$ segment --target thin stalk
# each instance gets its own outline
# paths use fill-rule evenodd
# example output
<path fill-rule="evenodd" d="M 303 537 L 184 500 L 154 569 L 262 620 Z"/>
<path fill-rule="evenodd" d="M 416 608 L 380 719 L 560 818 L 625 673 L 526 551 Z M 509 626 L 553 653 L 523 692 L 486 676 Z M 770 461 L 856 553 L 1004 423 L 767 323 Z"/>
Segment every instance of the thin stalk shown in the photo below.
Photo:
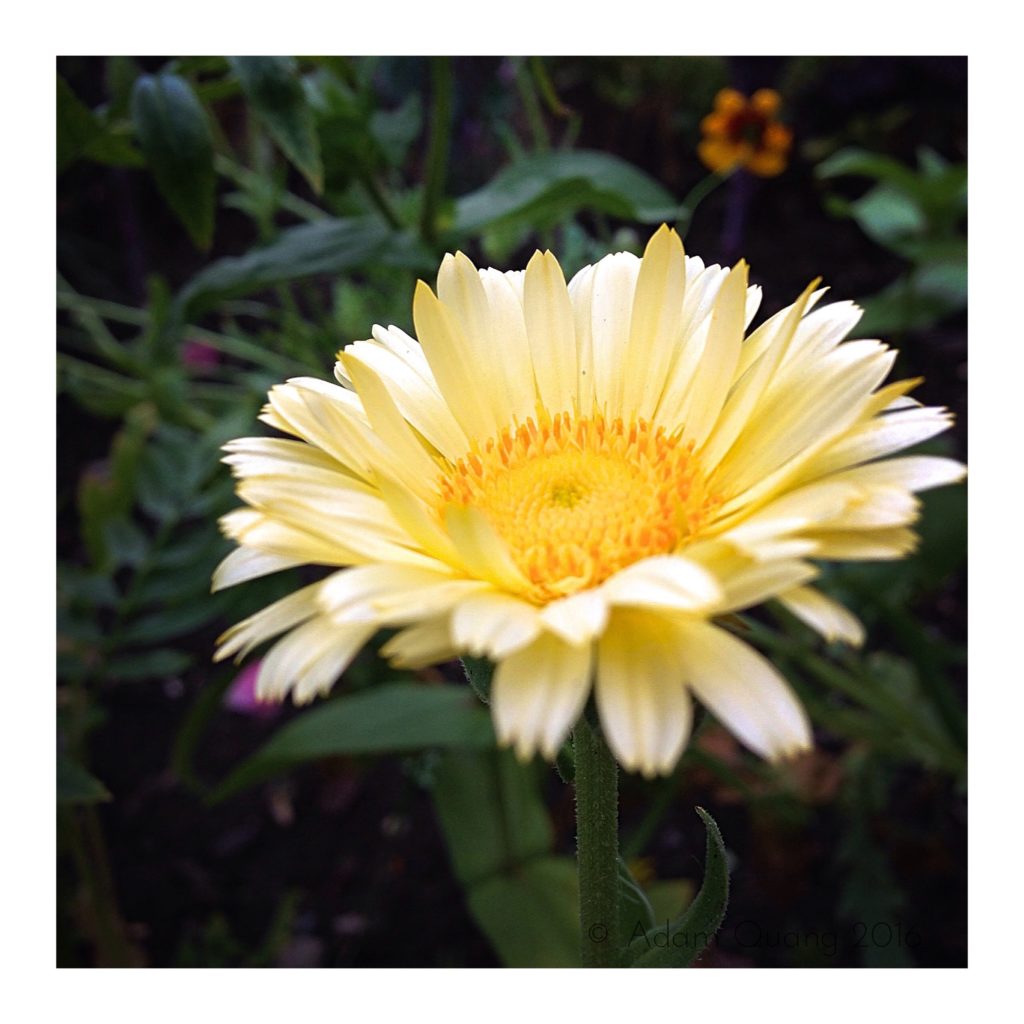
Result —
<path fill-rule="evenodd" d="M 453 75 L 450 57 L 442 56 L 431 59 L 432 98 L 431 131 L 426 162 L 426 174 L 421 211 L 420 234 L 426 245 L 435 246 L 437 241 L 437 212 L 443 193 L 447 168 L 452 116 Z"/>
<path fill-rule="evenodd" d="M 282 187 L 276 197 L 279 207 L 308 222 L 325 219 L 329 216 L 324 210 Z M 215 170 L 243 188 L 262 185 L 264 177 L 250 170 L 231 158 L 219 155 L 215 159 Z"/>
<path fill-rule="evenodd" d="M 377 180 L 370 172 L 364 172 L 359 175 L 359 180 L 371 201 L 392 229 L 399 230 L 403 227 L 402 223 L 386 194 Z"/>
<path fill-rule="evenodd" d="M 684 233 L 689 226 L 696 209 L 703 200 L 721 184 L 730 178 L 734 172 L 729 170 L 723 174 L 713 172 L 698 182 L 685 197 L 679 208 L 676 221 L 680 234 Z"/>
<path fill-rule="evenodd" d="M 550 140 L 535 86 L 534 79 L 525 63 L 520 62 L 517 68 L 516 79 L 517 87 L 530 130 L 535 151 L 544 152 L 550 150 Z"/>
<path fill-rule="evenodd" d="M 575 776 L 582 963 L 584 967 L 609 967 L 621 965 L 621 942 L 619 930 L 618 822 L 617 765 L 600 732 L 581 718 L 574 732 L 576 767 Z"/>
<path fill-rule="evenodd" d="M 240 336 L 231 336 L 186 324 L 182 332 L 189 338 L 203 342 L 224 353 L 274 369 L 289 373 L 295 369 L 292 361 Z M 152 318 L 146 309 L 126 306 L 105 300 L 88 297 L 66 290 L 58 290 L 57 297 L 58 308 L 74 312 L 89 310 L 106 320 L 145 328 L 149 326 Z M 260 308 L 254 304 L 252 309 L 241 309 L 245 314 L 254 316 L 258 314 Z"/>

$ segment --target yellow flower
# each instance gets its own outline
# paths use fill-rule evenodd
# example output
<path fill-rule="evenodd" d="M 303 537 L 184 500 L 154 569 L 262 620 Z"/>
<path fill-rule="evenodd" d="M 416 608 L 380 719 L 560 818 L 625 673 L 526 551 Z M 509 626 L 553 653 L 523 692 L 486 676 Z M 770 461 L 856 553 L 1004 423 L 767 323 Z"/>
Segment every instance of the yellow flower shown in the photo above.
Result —
<path fill-rule="evenodd" d="M 792 142 L 792 132 L 774 119 L 781 104 L 779 94 L 769 89 L 757 90 L 749 100 L 735 89 L 723 89 L 716 96 L 713 111 L 702 120 L 701 127 L 704 138 L 698 147 L 698 154 L 703 163 L 713 172 L 724 172 L 739 166 L 757 176 L 770 177 L 778 175 L 785 169 L 787 156 Z"/>
<path fill-rule="evenodd" d="M 743 262 L 728 270 L 685 255 L 678 235 L 664 226 L 653 235 L 642 258 L 619 252 L 581 270 L 568 285 L 553 254 L 536 252 L 524 272 L 478 271 L 463 254 L 444 257 L 435 293 L 421 281 L 413 303 L 417 340 L 395 327 L 379 327 L 338 354 L 337 384 L 301 377 L 272 388 L 262 420 L 292 438 L 246 438 L 225 446 L 245 506 L 225 516 L 222 529 L 239 544 L 215 572 L 215 589 L 305 563 L 344 568 L 264 609 L 225 633 L 217 657 L 241 656 L 283 632 L 262 662 L 257 689 L 263 699 L 307 700 L 327 692 L 361 646 L 381 627 L 399 630 L 382 648 L 395 665 L 416 668 L 470 654 L 496 662 L 491 704 L 498 737 L 522 756 L 554 757 L 593 690 L 605 736 L 622 765 L 649 775 L 671 771 L 688 739 L 694 695 L 754 751 L 772 760 L 808 748 L 812 736 L 805 713 L 785 681 L 767 661 L 713 620 L 774 597 L 829 638 L 860 642 L 862 629 L 850 613 L 808 585 L 817 573 L 809 559 L 896 559 L 914 548 L 915 491 L 961 479 L 963 467 L 948 459 L 921 456 L 873 461 L 946 429 L 950 416 L 905 397 L 915 380 L 880 387 L 896 355 L 878 340 L 840 343 L 862 314 L 850 301 L 818 307 L 817 283 L 745 338 L 761 297 Z"/>

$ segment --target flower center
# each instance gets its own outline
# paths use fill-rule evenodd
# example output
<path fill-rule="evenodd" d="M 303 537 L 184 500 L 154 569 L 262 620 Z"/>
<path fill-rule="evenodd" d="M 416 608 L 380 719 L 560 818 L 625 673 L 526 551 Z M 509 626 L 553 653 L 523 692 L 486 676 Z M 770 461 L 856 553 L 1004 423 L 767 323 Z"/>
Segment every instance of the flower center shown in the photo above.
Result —
<path fill-rule="evenodd" d="M 507 429 L 452 465 L 439 481 L 439 514 L 450 504 L 478 507 L 506 544 L 515 563 L 531 583 L 527 597 L 540 603 L 597 585 L 626 566 L 643 558 L 676 550 L 694 537 L 722 502 L 709 493 L 691 447 L 642 421 L 626 425 L 620 420 L 609 422 L 599 415 L 577 418 L 563 414 Z"/>
<path fill-rule="evenodd" d="M 730 120 L 727 130 L 728 136 L 735 142 L 745 142 L 756 148 L 761 144 L 766 124 L 766 118 L 759 112 L 748 108 L 738 113 Z"/>

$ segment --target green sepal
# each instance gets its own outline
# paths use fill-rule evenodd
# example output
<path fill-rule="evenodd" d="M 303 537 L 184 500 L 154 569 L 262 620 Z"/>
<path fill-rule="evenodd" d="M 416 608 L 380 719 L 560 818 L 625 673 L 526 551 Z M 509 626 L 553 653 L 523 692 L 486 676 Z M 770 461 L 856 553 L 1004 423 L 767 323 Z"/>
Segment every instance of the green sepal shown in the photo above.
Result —
<path fill-rule="evenodd" d="M 693 963 L 714 937 L 724 917 L 728 902 L 729 884 L 727 857 L 720 830 L 712 817 L 700 806 L 695 809 L 704 823 L 707 835 L 705 871 L 701 889 L 686 912 L 670 924 L 650 930 L 633 938 L 632 933 L 627 934 L 633 967 L 686 967 Z"/>
<path fill-rule="evenodd" d="M 562 781 L 567 784 L 573 784 L 575 780 L 576 769 L 575 762 L 575 750 L 570 736 L 563 745 L 556 756 L 555 765 L 556 771 Z"/>
<path fill-rule="evenodd" d="M 489 704 L 494 670 L 494 664 L 486 658 L 465 655 L 461 660 L 467 679 L 476 694 L 484 704 Z"/>

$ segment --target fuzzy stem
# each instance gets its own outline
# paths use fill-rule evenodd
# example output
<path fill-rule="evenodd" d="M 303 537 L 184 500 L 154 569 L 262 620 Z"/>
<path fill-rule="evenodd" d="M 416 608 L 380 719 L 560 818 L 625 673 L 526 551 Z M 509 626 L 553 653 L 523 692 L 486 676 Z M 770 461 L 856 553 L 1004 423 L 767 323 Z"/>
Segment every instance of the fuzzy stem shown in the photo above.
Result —
<path fill-rule="evenodd" d="M 617 766 L 599 730 L 582 718 L 574 731 L 576 770 L 575 776 L 582 963 L 585 967 L 620 966 L 618 848 L 618 815 Z"/>

